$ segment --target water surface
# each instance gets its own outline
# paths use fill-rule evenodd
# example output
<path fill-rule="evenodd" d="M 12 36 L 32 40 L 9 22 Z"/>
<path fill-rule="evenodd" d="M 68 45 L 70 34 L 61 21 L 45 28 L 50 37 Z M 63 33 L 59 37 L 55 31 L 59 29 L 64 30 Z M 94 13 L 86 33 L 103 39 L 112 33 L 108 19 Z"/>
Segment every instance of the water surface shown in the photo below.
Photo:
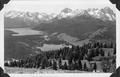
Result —
<path fill-rule="evenodd" d="M 30 28 L 8 28 L 4 30 L 7 30 L 15 32 L 16 33 L 11 35 L 13 36 L 20 36 L 33 35 L 44 35 L 45 33 L 46 32 L 34 30 Z"/>

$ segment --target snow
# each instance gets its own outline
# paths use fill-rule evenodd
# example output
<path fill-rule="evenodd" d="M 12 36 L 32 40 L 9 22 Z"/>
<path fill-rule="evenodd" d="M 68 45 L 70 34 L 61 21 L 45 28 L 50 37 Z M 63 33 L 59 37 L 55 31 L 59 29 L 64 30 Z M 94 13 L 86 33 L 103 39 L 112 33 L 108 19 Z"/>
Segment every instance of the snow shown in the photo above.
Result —
<path fill-rule="evenodd" d="M 86 14 L 87 16 L 86 12 L 87 13 L 95 18 L 99 18 L 105 20 L 103 19 L 108 20 L 112 21 L 115 20 L 115 14 L 113 14 L 113 15 L 107 12 L 102 11 L 101 9 L 97 9 L 93 8 L 92 9 L 90 8 L 86 10 L 80 9 L 82 10 L 78 9 L 74 10 L 69 10 L 69 8 L 68 8 L 64 11 L 62 11 L 58 14 L 52 13 L 48 15 L 49 14 L 43 13 L 37 13 L 39 12 L 35 13 L 25 12 L 13 11 L 7 12 L 5 15 L 5 17 L 15 18 L 16 17 L 24 17 L 33 21 L 36 19 L 37 16 L 39 19 L 43 19 L 47 21 L 48 21 L 56 17 L 57 15 L 59 20 L 60 19 L 69 17 L 73 18 L 72 17 L 76 16 L 80 15 L 78 16 Z M 108 10 L 110 9 L 103 9 L 107 11 Z M 107 15 L 108 18 L 106 18 Z M 103 16 L 104 15 L 106 16 Z"/>
<path fill-rule="evenodd" d="M 110 19 L 108 20 L 112 20 L 111 16 L 107 13 L 106 16 Z"/>

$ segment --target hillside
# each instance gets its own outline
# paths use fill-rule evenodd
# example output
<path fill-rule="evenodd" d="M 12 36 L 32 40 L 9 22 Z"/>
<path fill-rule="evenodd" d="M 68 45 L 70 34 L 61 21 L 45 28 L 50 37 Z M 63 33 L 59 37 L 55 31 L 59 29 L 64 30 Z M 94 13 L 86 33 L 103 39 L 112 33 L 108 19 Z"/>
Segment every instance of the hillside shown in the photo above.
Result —
<path fill-rule="evenodd" d="M 65 19 L 57 20 L 53 22 L 49 23 L 46 24 L 46 23 L 41 24 L 33 29 L 40 30 L 42 30 L 47 32 L 50 33 L 56 32 L 61 33 L 65 33 L 71 36 L 76 37 L 80 39 L 82 39 L 82 34 L 91 32 L 96 31 L 101 28 L 114 26 L 115 27 L 115 23 L 113 22 L 107 21 L 109 22 L 105 22 L 101 20 L 92 18 L 91 17 L 79 16 L 81 17 L 77 17 L 70 19 Z M 115 28 L 114 29 L 115 32 Z"/>
<path fill-rule="evenodd" d="M 107 7 L 100 9 L 91 8 L 83 10 L 78 10 L 80 9 L 73 10 L 69 8 L 66 8 L 62 10 L 61 11 L 59 14 L 51 14 L 49 15 L 45 13 L 36 13 L 13 11 L 6 13 L 5 14 L 5 29 L 10 28 L 14 29 L 17 28 L 23 28 L 25 29 L 26 27 L 36 31 L 37 32 L 42 31 L 46 33 L 42 35 L 36 34 L 30 35 L 21 35 L 15 36 L 11 35 L 16 33 L 14 31 L 6 30 L 5 31 L 5 59 L 14 58 L 19 58 L 33 54 L 38 54 L 42 50 L 38 49 L 38 47 L 42 47 L 45 44 L 51 44 L 58 45 L 63 44 L 68 45 L 83 46 L 83 45 L 88 43 L 92 40 L 99 41 L 105 41 L 112 42 L 116 43 L 116 23 L 115 14 L 111 8 Z M 28 33 L 26 28 L 25 32 Z"/>
<path fill-rule="evenodd" d="M 14 37 L 16 36 L 13 37 L 12 35 L 14 32 L 9 31 L 5 30 L 5 37 L 4 35 L 5 39 L 5 60 L 7 60 L 13 58 L 19 59 L 20 58 L 24 58 L 29 55 L 34 54 L 36 54 L 38 52 L 33 49 L 32 50 L 32 46 L 38 45 L 35 43 L 34 42 L 33 40 L 39 41 L 44 39 L 40 38 L 38 37 L 40 36 L 24 36 L 16 37 L 18 36 Z"/>

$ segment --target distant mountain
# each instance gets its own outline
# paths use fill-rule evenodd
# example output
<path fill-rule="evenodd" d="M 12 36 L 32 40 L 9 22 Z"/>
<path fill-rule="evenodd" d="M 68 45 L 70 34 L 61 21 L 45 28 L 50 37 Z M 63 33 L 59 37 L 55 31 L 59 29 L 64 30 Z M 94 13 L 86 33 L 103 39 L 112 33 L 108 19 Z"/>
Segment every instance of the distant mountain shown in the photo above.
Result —
<path fill-rule="evenodd" d="M 34 13 L 28 12 L 12 11 L 8 11 L 10 12 L 6 12 L 4 17 L 5 19 L 5 27 L 7 28 L 12 27 L 10 28 L 21 27 L 33 27 L 41 23 L 44 23 L 51 22 L 49 21 L 55 17 L 55 13 L 54 15 L 53 13 L 49 15 L 45 13 L 41 13 L 35 12 Z"/>
<path fill-rule="evenodd" d="M 47 15 L 49 14 L 43 13 L 34 13 L 26 12 L 12 11 L 5 13 L 5 28 L 20 28 L 29 27 L 35 30 L 43 31 L 47 33 L 47 35 L 46 40 L 40 36 L 36 35 L 26 36 L 12 36 L 13 32 L 6 30 L 5 31 L 5 58 L 6 60 L 15 56 L 14 58 L 20 58 L 24 55 L 25 56 L 29 54 L 37 54 L 39 50 L 34 49 L 32 48 L 39 47 L 45 43 L 50 44 L 58 44 L 56 45 L 62 44 L 66 44 L 77 45 L 81 46 L 89 42 L 91 41 L 89 40 L 96 40 L 111 41 L 116 42 L 116 16 L 114 12 L 111 8 L 107 7 L 101 9 L 91 8 L 84 10 L 78 10 L 80 9 L 73 10 L 69 8 L 66 8 L 62 10 L 61 11 L 59 14 L 54 14 L 54 13 Z M 41 36 L 44 37 L 44 36 L 45 35 Z M 42 44 L 41 43 L 42 41 Z"/>
<path fill-rule="evenodd" d="M 67 8 L 63 9 L 52 22 L 48 23 L 42 23 L 35 27 L 34 29 L 38 30 L 42 30 L 48 32 L 48 33 L 52 33 L 56 32 L 62 34 L 60 33 L 64 33 L 71 37 L 72 37 L 76 38 L 80 40 L 89 39 L 109 39 L 113 41 L 114 40 L 115 42 L 116 38 L 116 23 L 115 14 L 112 9 L 108 8 L 110 7 L 106 7 L 101 9 L 92 8 L 94 9 L 80 10 L 74 10 Z M 65 37 L 64 35 L 65 39 L 67 36 Z M 63 38 L 62 35 L 61 37 Z M 85 34 L 87 35 L 84 35 Z"/>
<path fill-rule="evenodd" d="M 103 20 L 104 21 L 115 21 L 115 15 L 114 11 L 110 8 L 108 7 L 106 7 L 102 9 L 98 9 L 92 8 L 91 10 L 91 8 L 84 10 L 78 10 L 80 9 L 73 10 L 69 8 L 66 8 L 62 10 L 61 11 L 59 14 L 53 14 L 55 13 L 49 14 L 43 13 L 33 12 L 35 13 L 28 12 L 12 11 L 6 12 L 5 15 L 5 27 L 14 27 L 12 28 L 17 27 L 33 27 L 39 24 L 44 23 L 48 23 L 52 22 L 57 19 L 58 20 L 65 18 L 72 18 L 80 16 L 84 16 L 82 15 L 89 17 L 91 17 Z"/>
<path fill-rule="evenodd" d="M 67 8 L 63 9 L 59 15 L 57 16 L 59 19 L 69 17 L 81 16 L 82 15 L 91 16 L 95 18 L 101 19 L 105 21 L 107 20 L 114 21 L 115 21 L 115 15 L 114 11 L 110 8 L 108 7 L 106 7 L 101 9 L 91 8 L 93 9 L 89 8 L 86 10 L 80 10 L 78 9 L 74 10 Z"/>

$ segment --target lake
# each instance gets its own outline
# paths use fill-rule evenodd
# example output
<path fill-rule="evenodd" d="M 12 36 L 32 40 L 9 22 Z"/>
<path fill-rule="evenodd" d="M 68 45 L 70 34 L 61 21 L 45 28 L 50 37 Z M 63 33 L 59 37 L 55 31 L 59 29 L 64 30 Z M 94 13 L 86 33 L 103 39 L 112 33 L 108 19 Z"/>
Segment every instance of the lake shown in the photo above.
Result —
<path fill-rule="evenodd" d="M 34 30 L 30 28 L 6 28 L 8 29 L 4 29 L 6 30 L 14 32 L 15 33 L 11 35 L 14 36 L 22 36 L 33 35 L 40 35 L 45 39 L 43 40 L 49 41 L 50 39 L 47 34 L 46 32 Z M 58 45 L 54 44 L 43 44 L 43 46 L 41 47 L 36 47 L 37 49 L 41 49 L 42 51 L 55 50 L 66 47 L 69 47 L 67 45 L 61 44 Z M 33 36 L 31 36 L 31 37 L 32 37 Z"/>
<path fill-rule="evenodd" d="M 13 36 L 20 36 L 33 35 L 45 35 L 45 32 L 41 31 L 34 30 L 30 28 L 6 28 L 8 29 L 4 29 L 6 30 L 15 32 L 16 33 L 11 35 Z"/>

